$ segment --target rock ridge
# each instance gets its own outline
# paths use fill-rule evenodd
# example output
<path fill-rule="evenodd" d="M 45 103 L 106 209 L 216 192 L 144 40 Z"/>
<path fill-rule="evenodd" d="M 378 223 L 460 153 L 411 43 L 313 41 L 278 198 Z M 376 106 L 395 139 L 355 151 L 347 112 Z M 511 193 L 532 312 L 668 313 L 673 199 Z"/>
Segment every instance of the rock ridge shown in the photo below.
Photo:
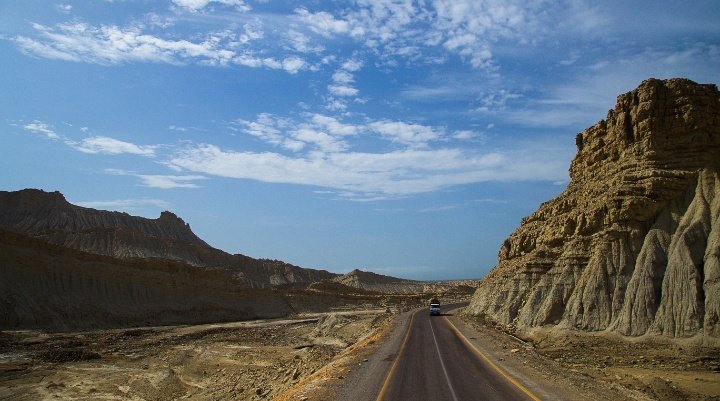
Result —
<path fill-rule="evenodd" d="M 120 212 L 105 211 L 82 207 L 69 203 L 60 192 L 46 192 L 35 188 L 12 192 L 0 191 L 0 226 L 21 234 L 44 240 L 52 244 L 91 253 L 122 259 L 150 258 L 174 260 L 201 267 L 226 269 L 233 279 L 253 288 L 292 283 L 308 283 L 332 278 L 338 275 L 323 270 L 305 269 L 276 260 L 256 259 L 243 255 L 232 255 L 212 247 L 193 233 L 189 224 L 173 213 L 165 210 L 157 219 L 149 219 Z"/>
<path fill-rule="evenodd" d="M 436 281 L 425 281 L 411 280 L 378 274 L 373 272 L 355 269 L 350 272 L 341 276 L 335 277 L 332 281 L 343 285 L 361 290 L 387 294 L 436 294 L 459 293 L 470 294 L 479 281 L 475 280 L 458 280 Z"/>
<path fill-rule="evenodd" d="M 715 85 L 696 83 L 686 79 L 648 79 L 633 91 L 620 95 L 605 119 L 576 136 L 577 153 L 570 167 L 570 182 L 563 193 L 539 206 L 501 246 L 498 264 L 480 284 L 467 313 L 484 316 L 522 332 L 537 327 L 613 332 L 627 336 L 660 335 L 675 338 L 699 336 L 717 344 L 720 338 L 720 203 L 720 94 Z"/>

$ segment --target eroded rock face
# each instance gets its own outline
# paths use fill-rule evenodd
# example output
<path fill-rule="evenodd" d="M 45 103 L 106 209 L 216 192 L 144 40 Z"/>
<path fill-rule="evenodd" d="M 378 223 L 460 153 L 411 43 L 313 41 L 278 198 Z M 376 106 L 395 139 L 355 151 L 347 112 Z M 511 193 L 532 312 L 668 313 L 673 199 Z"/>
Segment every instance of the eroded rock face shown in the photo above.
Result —
<path fill-rule="evenodd" d="M 620 96 L 614 109 L 609 111 L 606 119 L 577 135 L 578 152 L 570 167 L 571 182 L 561 195 L 541 205 L 504 243 L 499 252 L 499 263 L 480 285 L 468 310 L 471 314 L 485 315 L 501 323 L 521 329 L 537 326 L 554 326 L 592 331 L 609 330 L 633 337 L 651 333 L 674 337 L 688 337 L 698 334 L 720 337 L 720 94 L 715 85 L 701 85 L 685 79 L 657 80 L 645 80 L 637 89 Z"/>
<path fill-rule="evenodd" d="M 264 287 L 292 283 L 308 283 L 332 278 L 338 275 L 323 270 L 305 269 L 276 260 L 256 259 L 240 254 L 232 255 L 212 247 L 195 235 L 188 224 L 171 212 L 165 211 L 156 219 L 149 219 L 118 212 L 112 212 L 80 207 L 69 203 L 60 192 L 49 192 L 33 189 L 11 192 L 0 191 L 0 226 L 19 233 L 44 240 L 53 244 L 90 253 L 122 259 L 151 258 L 175 260 L 197 266 L 224 269 L 238 282 L 250 287 Z"/>

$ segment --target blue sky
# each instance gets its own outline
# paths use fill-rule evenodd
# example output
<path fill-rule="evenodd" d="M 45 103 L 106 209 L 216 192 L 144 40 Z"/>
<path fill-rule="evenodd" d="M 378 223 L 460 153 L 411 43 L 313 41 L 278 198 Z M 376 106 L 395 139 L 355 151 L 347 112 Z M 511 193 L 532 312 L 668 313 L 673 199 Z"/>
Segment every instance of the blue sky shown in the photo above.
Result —
<path fill-rule="evenodd" d="M 538 205 L 560 193 L 568 183 L 568 166 L 575 152 L 574 135 L 605 117 L 617 95 L 635 88 L 644 78 L 686 77 L 702 83 L 720 83 L 720 7 L 717 1 L 529 1 L 467 0 L 401 1 L 144 0 L 42 1 L 1 1 L 0 7 L 0 190 L 17 190 L 29 187 L 61 191 L 74 204 L 154 218 L 167 209 L 182 217 L 202 239 L 223 250 L 343 273 L 355 268 L 414 279 L 480 278 L 495 265 L 500 244 Z"/>

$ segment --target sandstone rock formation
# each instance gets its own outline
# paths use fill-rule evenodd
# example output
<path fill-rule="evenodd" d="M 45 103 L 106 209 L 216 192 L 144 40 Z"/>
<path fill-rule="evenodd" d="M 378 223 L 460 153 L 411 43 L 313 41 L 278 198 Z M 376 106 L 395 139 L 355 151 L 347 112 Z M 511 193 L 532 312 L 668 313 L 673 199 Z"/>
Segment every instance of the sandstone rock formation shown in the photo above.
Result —
<path fill-rule="evenodd" d="M 44 240 L 50 243 L 90 253 L 124 259 L 143 258 L 155 258 L 181 261 L 192 265 L 227 270 L 237 282 L 250 287 L 262 287 L 292 283 L 309 283 L 338 276 L 323 270 L 305 269 L 275 260 L 256 259 L 241 255 L 231 255 L 210 246 L 195 235 L 184 221 L 171 212 L 163 211 L 158 219 L 148 219 L 129 215 L 125 213 L 104 211 L 81 207 L 68 203 L 60 192 L 49 192 L 33 189 L 14 192 L 0 191 L 0 226 L 16 232 Z"/>
<path fill-rule="evenodd" d="M 576 136 L 577 154 L 570 167 L 571 182 L 563 193 L 540 206 L 504 243 L 499 252 L 499 263 L 479 286 L 468 309 L 469 314 L 482 315 L 521 331 L 538 326 L 614 332 L 629 336 L 656 334 L 672 337 L 690 337 L 698 335 L 709 341 L 720 339 L 720 96 L 715 85 L 701 85 L 685 79 L 658 80 L 650 79 L 631 92 L 619 96 L 615 108 L 609 111 L 605 119 Z"/>

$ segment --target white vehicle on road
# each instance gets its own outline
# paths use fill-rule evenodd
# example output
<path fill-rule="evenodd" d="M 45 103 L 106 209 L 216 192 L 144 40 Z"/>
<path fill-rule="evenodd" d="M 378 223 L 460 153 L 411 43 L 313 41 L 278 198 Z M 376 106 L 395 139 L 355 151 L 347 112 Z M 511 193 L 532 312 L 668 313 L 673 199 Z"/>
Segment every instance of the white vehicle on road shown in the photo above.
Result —
<path fill-rule="evenodd" d="M 438 299 L 434 298 L 430 300 L 430 307 L 429 309 L 431 317 L 433 315 L 440 315 L 440 302 Z"/>

